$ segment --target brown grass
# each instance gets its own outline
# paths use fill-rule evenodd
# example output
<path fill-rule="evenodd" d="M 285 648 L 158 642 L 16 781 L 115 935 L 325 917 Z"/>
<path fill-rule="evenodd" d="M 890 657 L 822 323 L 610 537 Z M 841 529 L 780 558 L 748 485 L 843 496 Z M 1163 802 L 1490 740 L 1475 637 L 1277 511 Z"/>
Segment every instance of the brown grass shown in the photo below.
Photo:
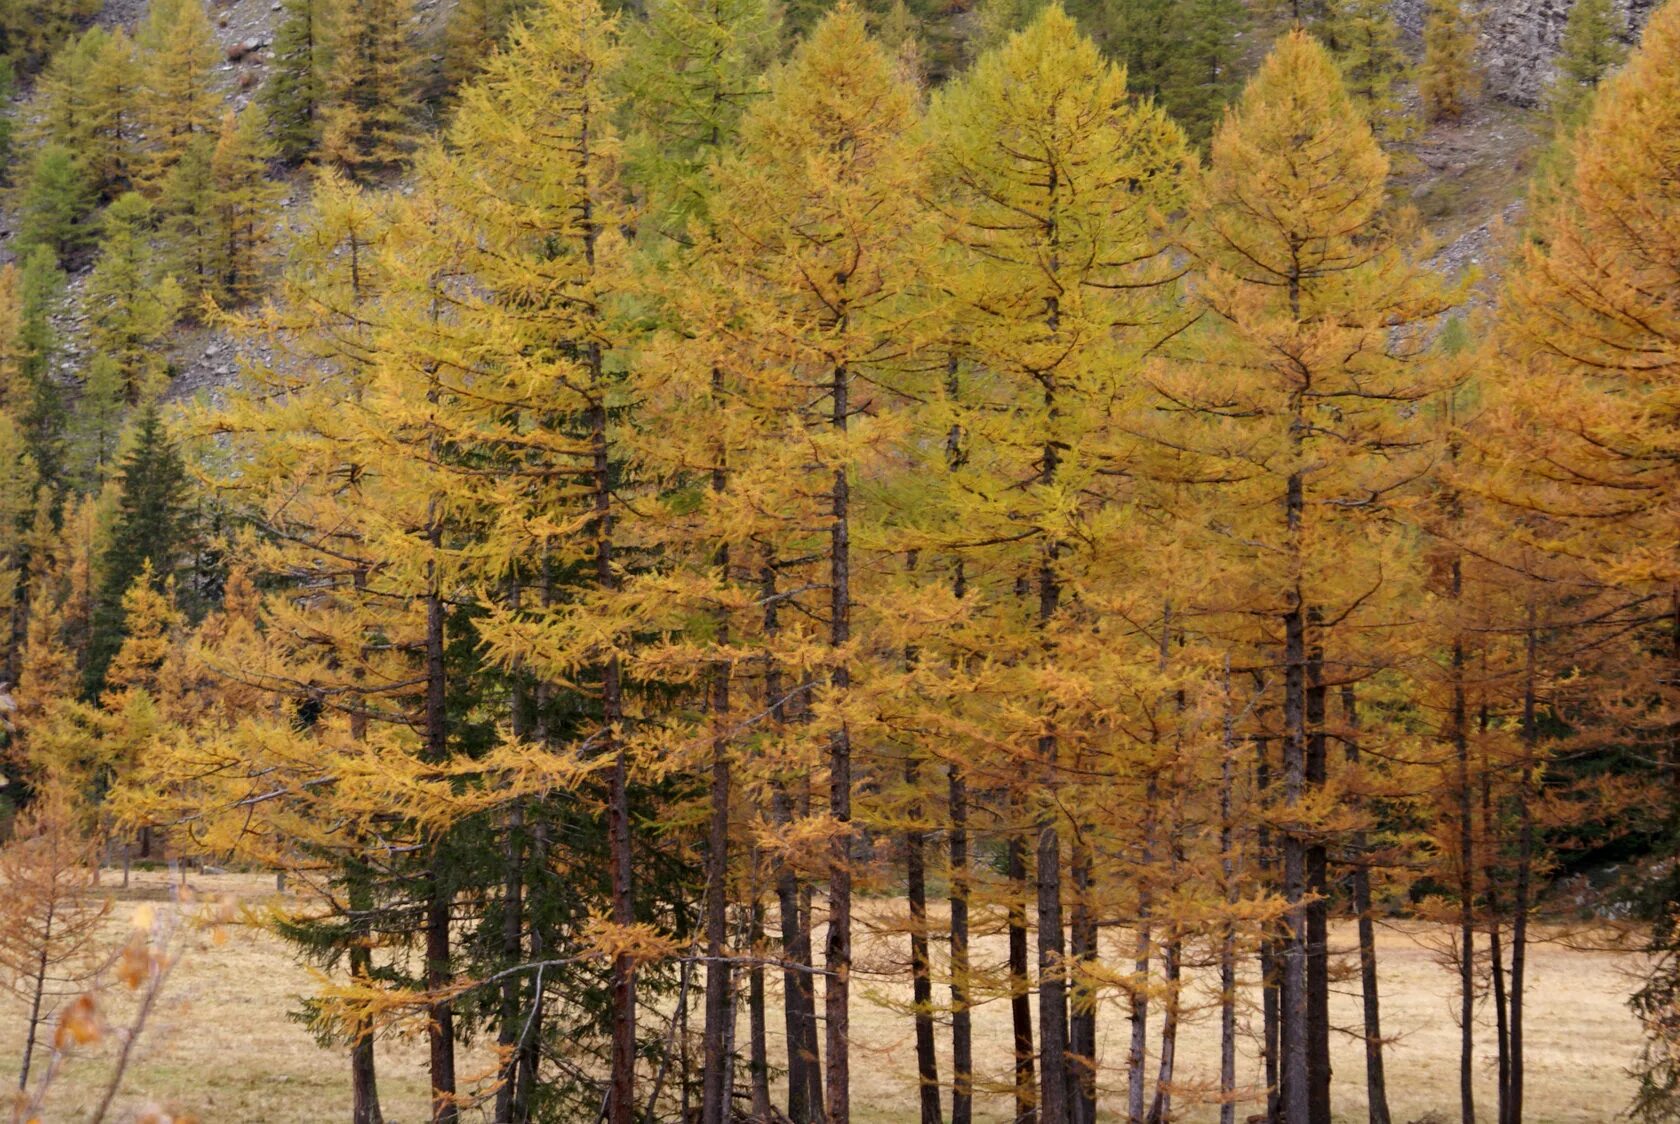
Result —
<path fill-rule="evenodd" d="M 314 986 L 314 978 L 279 941 L 261 932 L 240 930 L 219 946 L 203 933 L 189 938 L 157 1023 L 149 1030 L 117 1104 L 127 1114 L 148 1101 L 195 1114 L 206 1124 L 229 1121 L 301 1124 L 344 1118 L 348 1102 L 348 1072 L 343 1050 L 318 1048 L 305 1028 L 285 1017 Z M 1534 1124 L 1611 1121 L 1625 1108 L 1632 1091 L 1625 1069 L 1638 1055 L 1638 1030 L 1625 1005 L 1635 959 L 1542 943 L 1530 955 L 1528 1119 Z M 1386 1055 L 1395 1120 L 1457 1119 L 1456 982 L 1436 951 L 1443 932 L 1420 923 L 1386 925 L 1379 936 L 1386 1029 L 1397 1038 Z M 860 1124 L 881 1124 L 915 1119 L 913 1042 L 909 1015 L 865 1000 L 854 1012 L 854 1119 Z M 379 1044 L 381 1094 L 388 1122 L 411 1124 L 425 1119 L 424 1044 L 394 1040 Z M 1188 978 L 1193 1013 L 1181 1039 L 1179 1079 L 1185 1085 L 1211 1084 L 1217 1075 L 1217 1013 L 1211 1005 L 1211 972 L 1197 968 Z M 902 1002 L 908 998 L 902 939 L 884 936 L 862 940 L 856 987 L 867 996 Z M 71 1062 L 49 1105 L 48 1121 L 81 1120 L 109 1071 L 108 1043 Z M 976 1064 L 989 1081 L 1005 1080 L 1010 1054 L 1007 1006 L 998 1000 L 976 1010 Z M 1111 1111 L 1124 1100 L 1125 1013 L 1111 1000 L 1099 1013 L 1103 1100 Z M 1364 1120 L 1363 1047 L 1350 1036 L 1339 1036 L 1333 1048 L 1338 1120 Z M 272 894 L 272 878 L 253 874 L 192 877 L 202 894 L 233 893 L 253 902 Z M 1340 1027 L 1358 1026 L 1357 981 L 1346 981 L 1332 999 L 1332 1019 Z M 978 1118 L 993 1123 L 1009 1119 L 1002 1090 L 981 1094 Z M 17 1058 L 19 1018 L 9 1011 L 0 1025 L 0 1057 Z M 1478 1067 L 1478 1105 L 1486 1116 L 1493 1107 L 1494 1075 L 1486 1057 Z M 136 873 L 130 896 L 162 897 L 167 875 Z M 991 935 L 977 940 L 976 962 L 1002 960 L 1003 938 Z M 1180 1099 L 1182 1121 L 1217 1120 L 1217 1110 Z M 1239 1079 L 1252 1082 L 1256 1074 L 1251 1037 L 1245 1039 Z M 1491 1053 L 1490 1012 L 1484 1003 L 1477 1043 Z M 770 1012 L 772 1059 L 782 1048 L 779 1011 Z M 131 910 L 120 904 L 111 924 L 118 940 Z M 871 907 L 864 918 L 890 924 L 890 911 Z M 1351 945 L 1351 929 L 1332 933 L 1339 951 Z M 1118 962 L 1128 936 L 1116 933 L 1111 953 Z M 949 1077 L 949 1059 L 942 1052 L 941 1073 Z"/>

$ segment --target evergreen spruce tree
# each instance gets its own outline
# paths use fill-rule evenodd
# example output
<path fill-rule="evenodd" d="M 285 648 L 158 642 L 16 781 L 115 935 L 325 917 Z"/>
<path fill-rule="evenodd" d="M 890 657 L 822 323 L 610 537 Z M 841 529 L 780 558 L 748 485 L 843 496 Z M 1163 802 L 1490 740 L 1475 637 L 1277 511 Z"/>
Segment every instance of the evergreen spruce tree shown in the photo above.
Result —
<path fill-rule="evenodd" d="M 124 370 L 114 357 L 101 352 L 95 354 L 89 362 L 74 413 L 67 427 L 64 455 L 65 484 L 79 492 L 96 493 L 104 482 L 117 452 L 126 406 Z"/>
<path fill-rule="evenodd" d="M 734 138 L 743 111 L 762 91 L 761 74 L 777 50 L 777 27 L 765 0 L 653 0 L 644 19 L 634 24 L 626 37 L 626 54 L 620 77 L 633 129 L 627 143 L 627 177 L 648 200 L 646 213 L 656 228 L 667 236 L 685 237 L 688 222 L 702 204 L 702 171 L 719 149 Z"/>
<path fill-rule="evenodd" d="M 136 581 L 146 574 L 159 591 L 175 572 L 188 537 L 190 512 L 186 501 L 187 479 L 184 465 L 156 407 L 148 404 L 137 413 L 131 444 L 116 477 L 117 505 L 109 542 L 98 561 L 99 585 L 93 596 L 90 637 L 83 677 L 83 696 L 96 700 L 105 690 L 107 671 L 126 640 L 125 601 Z"/>
<path fill-rule="evenodd" d="M 1241 0 L 1185 0 L 1174 5 L 1176 45 L 1172 67 L 1161 95 L 1161 104 L 1183 128 L 1191 142 L 1205 146 L 1227 106 L 1240 90 L 1244 35 L 1249 25 L 1249 10 Z"/>
<path fill-rule="evenodd" d="M 1456 121 L 1462 118 L 1479 93 L 1481 83 L 1475 59 L 1476 36 L 1472 16 L 1464 9 L 1463 0 L 1428 0 L 1424 26 L 1424 56 L 1418 78 L 1418 85 L 1426 117 L 1431 121 Z"/>
<path fill-rule="evenodd" d="M 269 76 L 258 98 L 266 111 L 278 157 L 294 165 L 312 155 L 321 139 L 321 120 L 324 95 L 323 66 L 325 55 L 325 14 L 329 0 L 285 0 L 270 53 Z"/>

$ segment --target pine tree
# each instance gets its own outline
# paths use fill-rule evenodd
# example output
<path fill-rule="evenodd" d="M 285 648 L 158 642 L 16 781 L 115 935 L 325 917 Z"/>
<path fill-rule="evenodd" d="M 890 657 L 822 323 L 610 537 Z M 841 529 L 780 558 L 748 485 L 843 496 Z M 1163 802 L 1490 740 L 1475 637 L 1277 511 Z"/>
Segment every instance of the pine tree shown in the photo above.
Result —
<path fill-rule="evenodd" d="M 399 166 L 416 145 L 418 60 L 411 29 L 412 4 L 407 0 L 335 0 L 326 26 L 329 63 L 322 69 L 324 92 L 321 115 L 322 153 L 356 178 L 366 179 Z"/>
<path fill-rule="evenodd" d="M 1196 145 L 1206 145 L 1227 105 L 1240 89 L 1243 37 L 1250 21 L 1247 7 L 1232 0 L 1190 0 L 1173 6 L 1174 35 L 1181 45 L 1174 50 L 1173 66 L 1161 92 L 1160 102 Z"/>
<path fill-rule="evenodd" d="M 1480 79 L 1475 58 L 1476 35 L 1472 16 L 1465 11 L 1461 0 L 1428 0 L 1424 25 L 1424 56 L 1418 76 L 1418 85 L 1426 117 L 1431 121 L 1459 121 L 1479 94 Z"/>
<path fill-rule="evenodd" d="M 296 165 L 312 155 L 321 140 L 321 121 L 325 91 L 322 65 L 326 55 L 326 17 L 328 0 L 285 0 L 270 54 L 270 72 L 259 99 L 266 112 L 279 158 Z"/>
<path fill-rule="evenodd" d="M 141 181 L 149 194 L 155 194 L 170 171 L 197 137 L 213 136 L 220 113 L 220 99 L 212 83 L 213 70 L 218 58 L 213 31 L 201 0 L 160 0 L 152 5 L 134 40 L 140 68 L 140 88 L 137 109 L 144 150 Z"/>
<path fill-rule="evenodd" d="M 118 366 L 126 400 L 133 405 L 158 393 L 167 375 L 167 359 L 161 344 L 178 317 L 184 301 L 179 285 L 170 277 L 159 277 L 151 262 L 150 235 L 154 214 L 152 206 L 139 194 L 131 191 L 113 203 L 104 213 L 101 252 L 87 281 L 85 297 L 89 311 L 89 335 L 93 346 Z"/>
<path fill-rule="evenodd" d="M 158 587 L 172 579 L 188 536 L 190 514 L 186 506 L 187 481 L 184 466 L 155 406 L 146 406 L 138 412 L 132 442 L 116 477 L 118 503 L 110 541 L 99 560 L 99 585 L 92 605 L 91 638 L 83 676 L 85 697 L 97 698 L 105 688 L 107 671 L 127 637 L 125 599 L 143 573 Z"/>
<path fill-rule="evenodd" d="M 81 493 L 96 493 L 102 485 L 117 454 L 127 402 L 125 391 L 126 380 L 122 366 L 113 356 L 99 352 L 89 362 L 76 407 L 65 436 L 64 471 L 68 485 Z"/>
<path fill-rule="evenodd" d="M 1570 9 L 1555 66 L 1556 72 L 1548 92 L 1548 102 L 1555 119 L 1566 126 L 1575 124 L 1584 116 L 1586 104 L 1599 86 L 1627 57 L 1625 21 L 1610 0 L 1576 0 Z"/>

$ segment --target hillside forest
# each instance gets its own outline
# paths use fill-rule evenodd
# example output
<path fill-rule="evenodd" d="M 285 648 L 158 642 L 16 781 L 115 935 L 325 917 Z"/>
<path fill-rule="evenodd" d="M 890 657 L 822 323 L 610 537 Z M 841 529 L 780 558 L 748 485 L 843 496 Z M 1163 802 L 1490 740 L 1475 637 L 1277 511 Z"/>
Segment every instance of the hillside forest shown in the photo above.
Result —
<path fill-rule="evenodd" d="M 1680 2 L 1633 26 L 1611 0 L 1574 0 L 1533 127 L 1535 155 L 1475 261 L 1448 252 L 1413 205 L 1419 138 L 1483 112 L 1478 8 L 1430 0 L 1414 33 L 1384 0 L 893 0 L 626 0 L 279 0 L 263 36 L 225 45 L 228 10 L 194 1 L 5 0 L 1 5 L 0 524 L 1 982 L 19 1035 L 14 1120 L 189 1120 L 135 1107 L 120 1083 L 191 931 L 282 941 L 317 985 L 265 1019 L 302 1021 L 350 1090 L 311 1118 L 382 1124 L 380 1045 L 420 1042 L 434 1124 L 608 1121 L 1253 1122 L 1391 1121 L 1384 1061 L 1408 1046 L 1385 1027 L 1378 933 L 1402 921 L 1436 933 L 1462 1124 L 1550 1119 L 1532 1094 L 1530 956 L 1543 941 L 1611 942 L 1638 955 L 1625 1000 L 1645 1039 L 1629 1087 L 1602 1119 L 1680 1120 Z M 919 1092 L 901 1104 L 860 1100 L 864 1017 L 913 1051 Z M 111 925 L 109 886 L 146 864 L 169 864 L 183 889 Z M 273 877 L 267 904 L 191 899 L 189 871 Z M 112 1045 L 115 1073 L 88 1115 L 61 1095 L 85 1052 Z M 1331 1042 L 1352 1038 L 1363 1061 L 1363 1111 L 1332 1103 Z M 1179 1064 L 1191 1024 L 1218 1035 L 1215 1067 Z M 1357 996 L 1358 1025 L 1332 1022 L 1331 993 Z M 974 1048 L 991 1031 L 1012 1042 L 1012 1065 Z"/>

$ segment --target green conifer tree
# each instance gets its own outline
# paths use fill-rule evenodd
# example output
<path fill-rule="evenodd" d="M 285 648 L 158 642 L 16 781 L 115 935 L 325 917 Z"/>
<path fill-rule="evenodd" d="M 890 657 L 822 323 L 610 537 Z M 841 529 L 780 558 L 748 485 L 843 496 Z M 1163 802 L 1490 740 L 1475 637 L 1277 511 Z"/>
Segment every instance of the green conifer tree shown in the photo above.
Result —
<path fill-rule="evenodd" d="M 1626 59 L 1625 21 L 1610 0 L 1577 0 L 1570 9 L 1556 64 L 1556 72 L 1548 90 L 1549 107 L 1561 128 L 1570 129 L 1582 119 L 1593 94 L 1603 80 Z"/>
<path fill-rule="evenodd" d="M 285 0 L 270 55 L 270 73 L 259 98 L 267 114 L 279 157 L 295 165 L 312 154 L 320 142 L 322 105 L 325 93 L 321 66 L 324 56 L 324 13 L 327 0 Z"/>
<path fill-rule="evenodd" d="M 187 476 L 182 461 L 156 407 L 149 405 L 138 412 L 131 444 L 116 479 L 117 505 L 110 540 L 99 561 L 100 579 L 93 603 L 91 636 L 84 673 L 84 694 L 94 700 L 104 691 L 106 672 L 124 641 L 124 598 L 139 577 L 149 571 L 160 591 L 175 572 L 191 526 L 186 501 Z"/>
<path fill-rule="evenodd" d="M 150 238 L 154 214 L 152 206 L 139 194 L 131 191 L 114 202 L 104 214 L 101 254 L 87 281 L 85 296 L 90 339 L 97 351 L 112 358 L 121 372 L 124 397 L 132 405 L 160 390 L 168 365 L 160 343 L 176 321 L 184 302 L 180 287 L 171 277 L 160 277 L 153 265 Z"/>
<path fill-rule="evenodd" d="M 218 55 L 213 32 L 201 0 L 154 0 L 136 37 L 142 85 L 137 108 L 145 148 L 141 182 L 154 192 L 175 163 L 181 159 L 195 137 L 214 133 L 220 114 L 221 98 L 211 82 Z"/>
<path fill-rule="evenodd" d="M 1400 29 L 1387 0 L 1333 0 L 1319 31 L 1342 73 L 1349 96 L 1360 107 L 1380 140 L 1399 140 L 1409 133 L 1412 126 L 1394 87 L 1408 74 L 1407 58 L 1400 44 Z"/>
<path fill-rule="evenodd" d="M 366 179 L 399 166 L 417 144 L 414 120 L 417 104 L 417 54 L 411 31 L 412 0 L 335 0 L 329 23 L 330 65 L 323 70 L 326 94 L 322 116 L 322 151 L 357 179 Z"/>
<path fill-rule="evenodd" d="M 1461 0 L 1429 0 L 1424 25 L 1425 52 L 1418 83 L 1426 115 L 1430 121 L 1456 121 L 1462 118 L 1480 90 L 1480 78 L 1474 57 L 1476 36 L 1472 17 L 1465 11 Z"/>
<path fill-rule="evenodd" d="M 92 192 L 85 169 L 65 145 L 49 144 L 37 150 L 18 193 L 18 222 L 17 245 L 24 250 L 36 246 L 46 247 L 55 254 L 59 262 L 67 265 L 91 239 L 87 220 L 91 209 Z"/>

